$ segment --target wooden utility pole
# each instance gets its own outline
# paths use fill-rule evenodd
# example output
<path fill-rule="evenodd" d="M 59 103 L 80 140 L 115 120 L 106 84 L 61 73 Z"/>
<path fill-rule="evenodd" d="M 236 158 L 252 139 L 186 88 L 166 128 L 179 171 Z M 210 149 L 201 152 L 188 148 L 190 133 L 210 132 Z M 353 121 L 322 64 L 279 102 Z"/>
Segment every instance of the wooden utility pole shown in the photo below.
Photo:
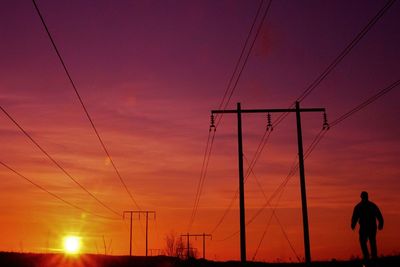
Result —
<path fill-rule="evenodd" d="M 181 237 L 186 237 L 187 239 L 187 257 L 189 260 L 190 254 L 190 237 L 196 237 L 194 238 L 201 237 L 202 237 L 203 253 L 203 259 L 205 259 L 206 247 L 206 237 L 210 237 L 212 240 L 212 236 L 213 235 L 204 233 L 200 234 L 192 234 L 186 233 L 188 234 L 182 234 Z"/>
<path fill-rule="evenodd" d="M 133 213 L 135 211 L 123 211 L 123 219 L 125 218 L 125 214 L 128 213 L 130 214 L 130 234 L 129 251 L 129 255 L 132 256 L 132 236 L 133 226 L 132 228 L 133 224 L 133 217 L 132 219 Z"/>
<path fill-rule="evenodd" d="M 243 156 L 243 149 L 242 136 L 241 107 L 240 103 L 237 103 L 237 119 L 238 141 L 238 152 L 239 158 L 238 156 L 239 179 L 239 195 L 240 217 L 240 244 L 241 258 L 241 262 L 246 262 L 246 242 L 245 219 L 245 209 L 244 186 L 244 179 Z"/>
<path fill-rule="evenodd" d="M 130 210 L 128 211 L 124 211 L 123 214 L 123 218 L 125 215 L 125 213 L 129 213 L 130 215 L 130 256 L 132 256 L 132 235 L 133 227 L 132 229 L 133 221 L 133 214 L 138 214 L 139 216 L 139 221 L 140 219 L 140 214 L 145 214 L 146 216 L 146 242 L 145 255 L 148 256 L 148 224 L 149 214 L 153 214 L 154 218 L 153 216 L 154 220 L 156 216 L 156 212 L 154 211 L 138 211 Z"/>
<path fill-rule="evenodd" d="M 307 207 L 305 173 L 304 162 L 302 138 L 301 121 L 301 112 L 325 112 L 325 108 L 305 108 L 301 109 L 298 100 L 294 109 L 241 109 L 240 103 L 237 103 L 237 110 L 211 110 L 212 115 L 219 113 L 230 113 L 237 114 L 238 139 L 239 181 L 239 186 L 240 226 L 240 240 L 241 262 L 246 263 L 246 247 L 245 214 L 244 191 L 244 182 L 243 159 L 242 128 L 241 114 L 246 113 L 296 113 L 298 147 L 299 167 L 300 176 L 301 196 L 303 223 L 305 258 L 306 263 L 311 263 L 311 258 L 309 234 L 308 216 Z"/>

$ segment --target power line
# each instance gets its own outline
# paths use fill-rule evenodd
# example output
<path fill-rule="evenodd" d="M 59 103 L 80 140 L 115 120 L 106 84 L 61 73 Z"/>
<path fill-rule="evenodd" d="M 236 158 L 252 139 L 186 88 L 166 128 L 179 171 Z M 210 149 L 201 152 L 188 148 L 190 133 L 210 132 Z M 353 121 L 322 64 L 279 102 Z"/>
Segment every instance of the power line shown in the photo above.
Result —
<path fill-rule="evenodd" d="M 137 203 L 117 168 L 99 133 L 80 95 L 62 57 L 55 43 L 49 30 L 39 9 L 35 1 L 36 0 L 32 0 L 33 3 L 43 25 L 49 38 L 56 53 L 59 59 L 76 95 L 95 133 L 103 149 L 115 171 L 119 179 L 124 187 L 130 198 L 139 210 L 140 208 Z"/>
<path fill-rule="evenodd" d="M 264 211 L 267 206 L 271 206 L 271 201 L 281 193 L 287 185 L 291 178 L 296 174 L 299 167 L 297 160 L 295 159 L 288 173 L 283 180 L 278 186 L 272 193 L 263 206 L 246 222 L 246 227 L 250 224 Z M 322 129 L 316 136 L 307 149 L 305 151 L 304 156 L 305 160 L 311 153 L 314 150 L 315 146 L 314 144 L 319 142 L 322 138 L 323 134 L 320 133 L 322 132 L 326 132 L 327 129 Z M 235 231 L 235 232 L 228 236 L 218 241 L 225 241 L 233 237 L 238 234 L 239 234 L 239 231 Z"/>
<path fill-rule="evenodd" d="M 314 82 L 310 84 L 310 85 L 297 99 L 297 101 L 301 102 L 322 82 L 325 78 L 343 59 L 359 42 L 370 30 L 379 20 L 393 4 L 397 0 L 389 0 L 384 6 L 368 23 L 356 36 L 344 49 L 324 71 Z"/>
<path fill-rule="evenodd" d="M 223 97 L 219 105 L 220 109 L 223 105 L 225 110 L 235 90 L 242 73 L 249 57 L 262 26 L 271 4 L 272 0 L 270 0 L 260 23 L 253 41 L 238 75 L 237 74 L 236 80 L 232 89 L 230 88 L 238 70 L 251 36 L 256 23 L 263 6 L 265 0 L 261 0 L 261 1 L 249 32 L 248 34 L 241 52 L 236 64 L 233 72 L 223 96 Z M 208 166 L 209 159 L 211 154 L 213 142 L 209 144 L 211 134 L 212 136 L 210 140 L 214 140 L 216 127 L 219 125 L 222 119 L 223 115 L 221 114 L 218 118 L 216 125 L 213 130 L 212 135 L 211 133 L 211 129 L 210 129 L 207 140 L 205 152 L 203 158 L 203 162 L 200 176 L 197 189 L 196 194 L 194 205 L 189 223 L 189 230 L 194 221 L 197 212 L 201 194 L 202 194 L 202 189 L 206 175 Z M 229 90 L 231 90 L 228 99 L 224 105 L 225 99 L 228 94 Z"/>
<path fill-rule="evenodd" d="M 101 219 L 118 220 L 115 218 L 113 218 L 100 215 L 94 213 L 70 202 L 66 200 L 54 193 L 48 190 L 44 187 L 36 183 L 32 180 L 23 175 L 11 167 L 7 164 L 1 161 L 0 160 L 0 164 L 21 178 L 22 178 L 41 190 L 45 192 L 55 198 L 59 200 L 65 204 L 74 208 L 81 211 L 96 217 L 103 218 Z"/>
<path fill-rule="evenodd" d="M 300 102 L 304 100 L 327 76 L 343 59 L 358 43 L 369 31 L 395 2 L 395 0 L 389 0 L 385 5 L 368 23 L 345 48 L 334 60 L 306 89 L 296 100 Z M 331 127 L 335 126 L 335 125 L 363 108 L 381 96 L 385 94 L 391 90 L 399 84 L 398 82 L 384 89 L 373 97 L 366 101 L 347 113 L 343 115 L 332 123 Z M 316 137 L 310 145 L 305 154 L 305 157 L 308 157 L 325 135 L 326 131 L 321 131 Z M 280 124 L 286 117 L 289 113 L 283 113 L 274 123 L 274 127 Z M 290 107 L 294 107 L 293 103 Z M 291 179 L 291 176 L 286 178 Z"/>
<path fill-rule="evenodd" d="M 246 171 L 245 182 L 246 182 L 248 178 L 253 171 L 253 169 L 261 154 L 265 147 L 268 142 L 269 139 L 272 132 L 270 131 L 265 131 L 263 136 L 258 146 L 253 158 L 249 164 L 247 157 L 243 154 L 244 157 L 249 165 L 248 169 Z M 233 206 L 234 202 L 237 198 L 239 193 L 239 188 L 237 188 L 235 192 L 235 194 L 231 200 L 228 206 L 225 210 L 222 216 L 218 221 L 216 225 L 212 230 L 211 233 L 213 233 L 217 230 L 224 220 Z"/>
<path fill-rule="evenodd" d="M 232 114 L 237 113 L 238 119 L 238 132 L 239 152 L 238 150 L 239 158 L 239 167 L 240 201 L 240 233 L 241 255 L 242 261 L 245 261 L 246 256 L 245 245 L 245 227 L 255 219 L 253 218 L 249 222 L 245 222 L 244 217 L 244 188 L 243 184 L 244 178 L 242 160 L 243 155 L 242 148 L 241 116 L 241 113 L 266 113 L 268 120 L 267 129 L 272 126 L 270 122 L 270 113 L 292 112 L 296 112 L 298 136 L 299 158 L 300 179 L 302 186 L 302 207 L 303 215 L 304 239 L 306 255 L 306 261 L 311 262 L 308 231 L 307 208 L 305 198 L 305 192 L 303 156 L 303 150 L 301 133 L 300 112 L 322 112 L 326 113 L 324 108 L 318 108 L 300 109 L 298 101 L 296 104 L 296 109 L 252 109 L 242 110 L 239 102 L 237 105 L 237 110 L 212 110 L 212 114 L 220 112 L 223 113 L 228 113 Z M 323 129 L 327 129 L 326 115 L 324 115 L 324 120 Z M 226 216 L 227 212 L 225 212 L 222 219 Z M 221 223 L 221 219 L 217 225 L 217 226 Z M 290 173 L 290 175 L 294 175 L 294 173 Z M 257 152 L 256 154 L 256 161 L 257 159 Z M 274 195 L 270 196 L 274 198 Z"/>
<path fill-rule="evenodd" d="M 376 93 L 364 101 L 347 112 L 343 114 L 329 124 L 329 127 L 332 128 L 336 126 L 353 115 L 359 111 L 363 109 L 377 100 L 400 85 L 400 80 L 397 80 L 388 86 L 380 90 Z M 313 141 L 308 148 L 305 153 L 305 159 L 309 156 L 319 143 L 324 137 L 327 132 L 328 131 L 325 131 L 321 130 L 314 139 Z"/>
<path fill-rule="evenodd" d="M 351 51 L 359 42 L 370 30 L 379 20 L 387 11 L 393 4 L 396 0 L 389 0 L 367 24 L 355 37 L 341 52 L 333 61 L 305 90 L 296 100 L 300 102 L 304 100 L 328 75 Z M 287 117 L 289 113 L 282 113 L 277 119 L 274 123 L 274 127 L 276 127 Z M 320 132 L 318 138 L 314 139 L 315 144 L 310 145 L 315 147 L 321 139 L 322 139 L 326 132 Z M 292 108 L 294 106 L 294 102 L 293 104 L 288 108 Z M 335 121 L 330 127 L 336 125 Z M 351 116 L 352 111 L 350 111 L 348 116 Z M 312 150 L 315 148 L 308 148 Z M 361 109 L 364 107 L 358 107 Z M 346 114 L 342 115 L 345 116 Z"/>
<path fill-rule="evenodd" d="M 334 60 L 306 89 L 297 99 L 297 101 L 303 101 L 327 76 L 343 59 L 354 47 L 368 32 L 385 13 L 391 7 L 395 0 L 389 0 L 386 4 L 369 22 L 361 31 L 345 48 Z M 286 117 L 290 113 L 282 113 L 274 123 L 274 127 L 277 127 Z M 227 212 L 224 212 L 223 218 L 226 216 Z M 293 104 L 288 108 L 291 108 L 295 105 Z M 254 164 L 256 163 L 258 159 L 256 159 Z M 229 210 L 232 205 L 228 207 Z M 235 84 L 236 85 L 238 80 L 237 80 Z M 232 89 L 231 96 L 233 92 Z M 269 5 L 267 10 L 268 12 Z M 234 196 L 237 197 L 237 194 Z"/>
<path fill-rule="evenodd" d="M 383 89 L 382 89 L 352 109 L 340 116 L 336 119 L 330 124 L 330 128 L 334 127 L 359 111 L 371 104 L 395 88 L 400 85 L 400 80 L 398 80 Z M 308 158 L 319 143 L 323 138 L 327 132 L 328 128 L 320 131 L 315 137 L 307 149 L 305 153 L 305 158 Z M 265 234 L 263 234 L 260 243 L 260 245 L 265 236 Z M 277 206 L 279 202 L 279 200 L 278 199 Z M 291 245 L 292 249 L 294 248 Z"/>
<path fill-rule="evenodd" d="M 277 208 L 282 196 L 284 192 L 284 188 L 285 188 L 288 182 L 294 175 L 298 168 L 298 163 L 294 163 L 289 171 L 289 175 L 285 179 L 285 183 L 280 189 L 278 186 L 279 192 L 280 190 L 279 196 L 275 205 L 276 206 L 272 208 L 270 202 L 273 199 L 267 200 L 265 193 L 264 196 L 267 201 L 267 205 L 271 207 L 272 209 L 272 212 L 267 224 L 262 235 L 253 257 L 253 261 L 254 260 L 263 241 L 266 235 L 266 233 L 271 223 L 273 215 L 278 223 L 284 236 L 288 243 L 292 251 L 300 263 L 301 260 L 288 237 L 288 236 L 278 218 L 275 212 Z M 306 150 L 304 155 L 305 159 L 308 157 L 322 138 L 329 128 L 325 126 L 315 137 Z M 251 218 L 254 220 L 256 217 Z M 264 206 L 263 210 L 267 206 Z M 255 174 L 254 175 L 256 178 Z"/>
<path fill-rule="evenodd" d="M 336 119 L 330 124 L 330 129 L 336 126 L 343 121 L 377 100 L 392 90 L 400 85 L 400 79 L 390 85 L 382 89 L 358 105 L 347 112 L 340 116 Z M 270 203 L 275 196 L 284 189 L 289 181 L 295 174 L 298 168 L 298 164 L 294 163 L 290 169 L 289 173 L 282 182 L 273 193 L 266 203 L 253 215 L 251 219 L 247 221 L 246 225 L 251 224 L 261 213 Z M 304 158 L 307 159 L 315 149 L 316 147 L 325 136 L 329 128 L 325 128 L 318 133 L 305 151 Z M 223 239 L 218 241 L 224 241 L 229 239 L 240 233 L 237 231 Z"/>
<path fill-rule="evenodd" d="M 238 70 L 240 63 L 242 60 L 245 51 L 251 36 L 255 25 L 263 5 L 264 1 L 265 0 L 261 0 L 260 4 L 253 22 L 250 30 L 243 47 L 240 55 L 226 89 L 222 100 L 218 108 L 222 108 L 223 104 L 231 86 L 234 78 Z M 234 92 L 236 88 L 242 73 L 244 69 L 253 47 L 256 41 L 265 18 L 268 12 L 272 0 L 271 0 L 267 8 L 259 25 L 257 32 L 249 49 L 244 62 L 240 70 L 233 87 L 225 104 L 223 109 L 226 109 Z M 223 115 L 222 113 L 218 118 L 217 124 L 214 128 L 213 139 L 215 135 L 215 129 L 220 123 L 222 119 Z M 212 145 L 210 147 L 210 154 L 211 150 Z"/>
<path fill-rule="evenodd" d="M 271 195 L 262 207 L 246 222 L 246 226 L 247 226 L 253 222 L 262 212 L 266 207 L 271 205 L 271 201 L 280 193 L 282 192 L 291 178 L 292 177 L 293 177 L 298 169 L 298 162 L 297 164 L 295 160 L 292 166 L 287 175 L 280 184 Z M 216 241 L 225 241 L 230 239 L 237 235 L 240 231 L 238 230 L 222 239 Z"/>
<path fill-rule="evenodd" d="M 211 110 L 211 114 L 222 113 L 227 113 L 237 115 L 238 158 L 239 182 L 239 204 L 240 208 L 239 212 L 240 214 L 239 218 L 240 224 L 240 243 L 241 261 L 242 263 L 246 262 L 246 228 L 245 213 L 244 182 L 243 153 L 242 124 L 242 114 L 251 113 L 262 113 L 267 114 L 268 120 L 270 113 L 280 113 L 285 112 L 296 113 L 298 155 L 300 176 L 302 212 L 304 236 L 305 259 L 306 263 L 311 263 L 311 258 L 309 236 L 308 215 L 307 208 L 306 193 L 305 178 L 302 134 L 301 121 L 301 113 L 308 112 L 323 112 L 325 115 L 325 108 L 300 108 L 299 102 L 296 101 L 296 109 L 281 109 L 283 108 L 275 109 L 242 109 L 239 101 L 237 104 L 237 109 L 223 110 Z M 267 130 L 270 125 L 270 121 L 268 121 Z"/>
<path fill-rule="evenodd" d="M 397 0 L 389 0 L 367 24 L 339 54 L 325 69 L 299 96 L 296 101 L 302 101 L 312 93 L 316 88 L 330 73 L 334 69 L 351 51 L 361 40 L 371 29 L 388 10 L 393 4 Z M 278 125 L 287 117 L 288 113 L 282 113 L 274 123 L 275 127 Z M 293 108 L 294 104 L 293 102 L 289 108 Z"/>
<path fill-rule="evenodd" d="M 265 0 L 261 0 L 255 16 L 250 29 L 243 46 L 239 57 L 236 63 L 234 70 L 228 83 L 228 85 L 225 91 L 222 99 L 218 107 L 218 109 L 222 109 L 222 107 L 225 101 L 225 99 L 228 94 L 230 88 L 232 84 L 234 78 L 237 72 L 247 46 L 254 29 L 257 20 L 259 16 L 261 10 Z M 220 115 L 223 116 L 223 114 Z"/>
<path fill-rule="evenodd" d="M 250 162 L 247 162 L 249 166 L 247 170 L 246 171 L 246 180 L 250 175 L 250 173 L 252 173 L 256 163 L 259 159 L 262 153 L 270 138 L 270 136 L 272 132 L 267 129 L 264 133 L 264 134 L 258 146 L 254 155 L 254 156 Z M 243 156 L 245 157 L 246 161 L 248 161 L 247 156 L 246 158 L 244 154 Z"/>
<path fill-rule="evenodd" d="M 196 214 L 198 209 L 200 198 L 203 188 L 208 168 L 210 158 L 215 136 L 215 127 L 211 137 L 211 142 L 209 146 L 207 145 L 206 148 L 205 154 L 203 160 L 203 165 L 201 174 L 196 194 L 196 197 L 193 209 L 191 218 L 189 224 L 189 230 L 192 225 L 195 219 Z M 210 140 L 210 135 L 211 129 L 210 129 L 208 137 Z M 209 140 L 206 143 L 209 144 Z"/>
<path fill-rule="evenodd" d="M 297 99 L 299 102 L 304 100 L 327 76 L 343 59 L 354 47 L 368 32 L 393 4 L 395 0 L 389 0 L 385 5 L 368 23 L 361 31 L 345 48 L 334 60 L 322 73 L 318 78 L 311 83 L 306 89 Z M 320 141 L 325 135 L 326 131 L 321 131 L 316 137 L 308 149 L 307 157 L 311 153 Z M 275 128 L 278 125 L 287 117 L 288 113 L 283 113 L 274 123 Z M 364 105 L 360 105 L 353 110 L 348 113 L 343 115 L 343 119 L 347 118 L 347 116 L 351 116 L 352 112 L 356 112 L 364 107 Z M 393 87 L 389 87 L 388 90 L 389 91 L 397 85 Z M 382 92 L 382 95 L 386 93 L 387 92 Z M 364 104 L 368 106 L 368 102 Z M 293 103 L 290 108 L 294 106 Z M 338 122 L 341 121 L 339 117 Z M 379 95 L 376 97 L 380 97 Z M 336 124 L 332 124 L 333 126 Z"/>
<path fill-rule="evenodd" d="M 305 99 L 325 78 L 342 60 L 352 49 L 366 34 L 372 27 L 384 14 L 388 10 L 395 0 L 390 0 L 377 14 L 362 30 L 352 41 L 339 55 L 325 70 L 300 96 L 296 101 L 301 101 Z M 305 155 L 305 159 L 313 151 L 319 142 L 323 137 L 327 131 L 321 131 L 316 137 L 307 150 Z M 281 123 L 286 117 L 289 113 L 283 113 L 274 123 L 274 127 Z M 289 174 L 281 185 L 285 184 L 282 188 L 282 190 L 289 180 L 294 174 L 294 169 L 289 170 Z M 237 232 L 232 235 L 225 239 L 227 239 L 235 235 L 240 232 Z M 293 104 L 288 108 L 291 108 L 295 105 Z M 251 220 L 247 223 L 250 223 L 254 220 Z M 389 91 L 393 89 L 392 87 Z M 264 205 L 263 209 L 266 207 Z"/>
<path fill-rule="evenodd" d="M 273 0 L 270 0 L 265 10 L 261 21 L 258 28 L 255 36 L 247 54 L 243 64 L 239 73 L 237 77 L 233 87 L 226 103 L 224 107 L 224 111 L 226 109 L 236 88 L 244 69 L 248 61 L 248 60 L 253 48 L 256 41 L 263 25 L 266 17 L 270 9 L 270 8 L 272 1 Z M 219 124 L 220 120 L 221 120 L 223 115 L 221 114 L 220 118 L 217 124 Z"/>
<path fill-rule="evenodd" d="M 114 214 L 118 216 L 122 215 L 107 205 L 99 199 L 93 194 L 84 186 L 79 182 L 59 163 L 29 134 L 11 115 L 11 114 L 6 111 L 1 105 L 0 107 L 1 111 L 8 117 L 31 142 L 54 164 L 70 179 L 84 191 L 97 202 L 102 206 Z"/>
<path fill-rule="evenodd" d="M 395 88 L 400 85 L 400 80 L 397 80 L 397 81 L 377 92 L 377 93 L 370 97 L 366 100 L 349 111 L 345 113 L 336 119 L 331 123 L 331 127 L 333 127 L 340 123 L 357 112 L 374 102 Z"/>
<path fill-rule="evenodd" d="M 189 221 L 188 227 L 188 231 L 190 229 L 192 224 L 194 220 L 196 207 L 197 206 L 197 202 L 199 195 L 201 185 L 203 177 L 204 167 L 205 169 L 205 164 L 208 153 L 209 144 L 210 142 L 211 130 L 210 128 L 207 139 L 206 146 L 203 157 L 202 165 L 199 179 L 196 192 L 195 200 L 192 211 L 191 217 Z"/>
<path fill-rule="evenodd" d="M 237 188 L 235 192 L 235 194 L 231 200 L 228 206 L 225 210 L 222 216 L 219 220 L 216 225 L 212 230 L 211 233 L 214 234 L 214 233 L 219 227 L 222 223 L 228 214 L 232 207 L 234 203 L 237 198 L 239 193 L 239 189 Z M 239 233 L 239 231 L 236 232 Z"/>
<path fill-rule="evenodd" d="M 246 226 L 247 226 L 253 222 L 261 213 L 266 207 L 271 205 L 270 203 L 286 186 L 289 181 L 295 174 L 298 169 L 298 163 L 294 162 L 288 174 L 281 183 L 275 190 L 263 206 L 246 222 Z M 225 241 L 239 234 L 239 230 L 235 231 L 235 232 L 228 236 L 223 239 L 219 240 L 220 241 Z"/>
<path fill-rule="evenodd" d="M 289 245 L 292 251 L 298 260 L 301 261 L 297 253 L 284 228 L 277 215 L 275 211 L 279 202 L 281 197 L 282 197 L 284 191 L 282 190 L 278 198 L 276 206 L 273 209 L 268 223 L 265 229 L 261 239 L 253 257 L 253 261 L 254 261 L 259 249 L 268 229 L 272 219 L 274 216 L 277 222 L 280 227 L 281 231 Z M 251 169 L 251 173 L 252 173 L 259 188 L 263 195 L 265 200 L 267 200 L 268 199 L 253 169 Z M 245 158 L 247 162 L 247 158 L 245 156 Z"/>
<path fill-rule="evenodd" d="M 208 164 L 212 149 L 213 141 L 210 146 L 210 136 L 212 130 L 212 135 L 211 140 L 214 140 L 216 127 L 214 125 L 214 119 L 212 116 L 212 124 L 214 127 L 210 127 L 205 152 L 203 158 L 203 162 L 201 170 L 200 178 L 198 184 L 196 194 L 194 205 L 189 223 L 189 230 L 194 221 L 197 212 L 201 194 L 206 175 Z M 222 99 L 218 107 L 222 107 L 222 106 L 228 93 L 243 56 L 252 33 L 254 27 L 262 7 L 264 0 L 261 0 L 260 4 L 253 22 L 251 28 L 247 37 L 236 65 Z M 222 118 L 222 115 L 217 122 L 217 126 L 218 126 Z"/>
<path fill-rule="evenodd" d="M 298 163 L 295 161 L 289 171 L 289 172 L 283 181 L 273 193 L 266 203 L 264 204 L 262 208 L 257 211 L 247 223 L 247 224 L 251 224 L 261 213 L 267 206 L 269 206 L 271 201 L 276 197 L 278 193 L 286 187 L 289 181 L 296 173 L 299 167 Z M 324 135 L 324 132 L 328 131 L 327 130 L 327 129 L 322 129 L 315 137 L 314 139 L 305 151 L 304 155 L 304 159 L 307 159 Z"/>
<path fill-rule="evenodd" d="M 290 248 L 295 256 L 300 263 L 301 261 L 301 260 L 297 253 L 286 232 L 276 213 L 276 209 L 284 192 L 282 189 L 279 196 L 276 204 L 275 207 L 270 206 L 272 209 L 272 211 L 262 235 L 257 247 L 255 251 L 252 259 L 254 261 L 262 244 L 263 241 L 270 226 L 272 221 L 272 219 L 274 216 L 279 226 L 284 237 L 288 243 Z"/>
<path fill-rule="evenodd" d="M 264 197 L 268 202 L 267 197 L 258 179 L 253 170 L 255 162 L 257 161 L 264 147 L 268 140 L 269 136 L 271 132 L 269 132 L 268 136 L 265 141 L 260 142 L 260 143 L 255 154 L 255 156 L 251 162 L 249 162 L 247 156 L 243 155 L 246 161 L 249 166 L 247 172 L 246 179 L 246 181 L 250 174 L 251 173 L 252 173 L 256 180 L 257 184 L 259 187 Z M 271 221 L 273 215 L 276 219 L 279 225 L 284 236 L 296 257 L 297 257 L 298 260 L 299 258 L 293 246 L 286 233 L 275 212 L 275 207 L 272 212 L 271 217 L 269 221 Z M 238 195 L 238 189 L 237 189 L 234 196 L 231 201 L 228 207 L 225 211 L 223 215 L 214 228 L 213 228 L 212 232 L 213 234 L 220 225 L 225 218 L 232 207 L 233 203 L 237 199 Z M 268 227 L 268 225 L 262 236 L 262 238 L 257 249 L 253 257 L 253 261 L 265 235 Z M 283 191 L 283 189 L 280 194 L 280 196 L 282 195 Z M 265 136 L 264 134 L 263 138 L 263 140 Z M 263 144 L 262 146 L 260 145 Z M 236 231 L 235 234 L 236 236 Z"/>

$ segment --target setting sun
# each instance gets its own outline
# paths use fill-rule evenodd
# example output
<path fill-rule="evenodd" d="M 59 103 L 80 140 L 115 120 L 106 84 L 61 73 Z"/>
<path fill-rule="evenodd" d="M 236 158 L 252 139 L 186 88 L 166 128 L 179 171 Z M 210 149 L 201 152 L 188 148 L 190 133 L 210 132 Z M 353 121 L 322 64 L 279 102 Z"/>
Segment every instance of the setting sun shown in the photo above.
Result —
<path fill-rule="evenodd" d="M 70 254 L 78 254 L 81 246 L 80 237 L 74 236 L 66 236 L 64 239 L 64 249 L 65 253 Z"/>

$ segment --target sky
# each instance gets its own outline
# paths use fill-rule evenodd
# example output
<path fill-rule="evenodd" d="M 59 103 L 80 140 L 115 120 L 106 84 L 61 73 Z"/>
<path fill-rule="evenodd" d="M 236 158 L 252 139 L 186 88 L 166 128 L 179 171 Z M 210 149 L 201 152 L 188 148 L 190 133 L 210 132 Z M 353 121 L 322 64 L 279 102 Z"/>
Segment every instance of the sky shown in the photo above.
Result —
<path fill-rule="evenodd" d="M 219 227 L 215 228 L 238 189 L 237 129 L 235 116 L 225 114 L 217 128 L 196 216 L 192 226 L 188 229 L 200 176 L 210 123 L 210 110 L 218 108 L 259 6 L 260 1 L 59 1 L 37 0 L 38 6 L 90 115 L 125 183 L 142 210 L 156 210 L 156 218 L 149 219 L 149 249 L 164 249 L 167 234 L 212 233 L 212 240 L 207 240 L 207 258 L 219 260 L 240 260 L 239 235 L 233 235 L 239 228 L 239 205 L 237 199 Z M 65 73 L 31 1 L 3 0 L 0 12 L 0 104 L 58 163 L 92 194 L 119 214 L 126 210 L 137 210 L 103 150 Z M 399 253 L 400 191 L 400 127 L 398 123 L 400 89 L 396 88 L 328 131 L 305 163 L 312 259 L 344 259 L 360 256 L 357 231 L 350 230 L 350 217 L 362 190 L 368 191 L 371 200 L 379 206 L 385 218 L 385 229 L 378 233 L 378 254 Z M 76 209 L 44 192 L 0 165 L 0 247 L 0 251 L 60 252 L 63 237 L 70 234 L 81 235 L 84 253 L 104 253 L 104 241 L 110 254 L 125 255 L 129 253 L 129 218 L 121 219 L 99 204 L 62 172 L 2 113 L 0 119 L 1 161 L 47 190 L 90 213 Z M 282 1 L 273 1 L 227 109 L 234 109 L 239 101 L 243 108 L 288 108 L 341 52 L 384 5 L 384 1 Z M 396 2 L 315 90 L 301 102 L 301 107 L 325 107 L 328 121 L 332 121 L 399 79 L 400 59 L 400 4 Z M 276 216 L 271 219 L 272 209 L 267 207 L 246 229 L 248 258 L 263 261 L 293 261 L 304 256 L 299 179 L 297 172 L 288 182 L 282 194 L 272 200 Z M 273 131 L 245 186 L 246 220 L 252 218 L 266 203 L 264 195 L 269 198 L 286 176 L 297 157 L 296 117 L 290 113 Z M 243 144 L 245 157 L 251 160 L 266 129 L 266 114 L 243 114 Z M 306 149 L 322 127 L 323 118 L 321 113 L 302 114 L 303 142 Z M 136 215 L 133 221 L 133 255 L 145 255 L 145 219 Z M 192 239 L 192 244 L 201 256 L 201 239 Z M 259 243 L 266 228 L 265 238 Z M 272 122 L 278 115 L 272 113 Z"/>

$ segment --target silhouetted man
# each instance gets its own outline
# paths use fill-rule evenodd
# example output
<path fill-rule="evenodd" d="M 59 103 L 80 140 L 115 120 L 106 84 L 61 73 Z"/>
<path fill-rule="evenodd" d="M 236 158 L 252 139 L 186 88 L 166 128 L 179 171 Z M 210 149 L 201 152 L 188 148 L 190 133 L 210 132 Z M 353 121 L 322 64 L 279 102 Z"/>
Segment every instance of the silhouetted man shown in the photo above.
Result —
<path fill-rule="evenodd" d="M 376 240 L 377 226 L 376 222 L 378 219 L 378 229 L 382 231 L 384 222 L 383 217 L 378 207 L 374 203 L 369 201 L 367 192 L 363 191 L 361 194 L 361 202 L 356 205 L 353 212 L 351 224 L 351 228 L 354 230 L 357 223 L 358 222 L 360 226 L 359 229 L 359 238 L 362 251 L 364 259 L 367 260 L 369 259 L 369 253 L 367 245 L 367 241 L 369 240 L 371 252 L 371 255 L 373 259 L 377 258 L 377 251 Z"/>

